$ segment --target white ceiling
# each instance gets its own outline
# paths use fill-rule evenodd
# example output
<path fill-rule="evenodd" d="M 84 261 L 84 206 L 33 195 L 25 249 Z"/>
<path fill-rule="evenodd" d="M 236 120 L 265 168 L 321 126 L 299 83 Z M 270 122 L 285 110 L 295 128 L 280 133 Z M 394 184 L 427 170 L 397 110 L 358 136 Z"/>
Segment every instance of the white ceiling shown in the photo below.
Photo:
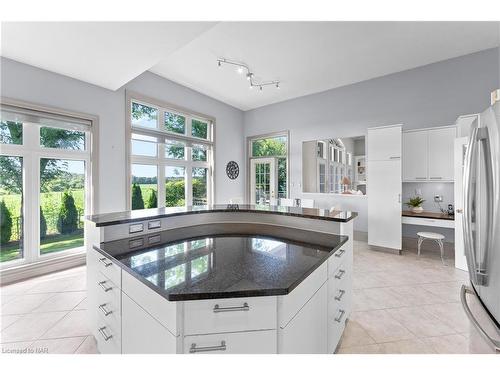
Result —
<path fill-rule="evenodd" d="M 493 47 L 499 45 L 498 22 L 236 22 L 207 23 L 203 22 L 175 22 L 31 23 L 2 23 L 2 56 L 115 90 L 146 70 L 150 71 L 241 109 L 246 110 L 281 101 L 350 84 Z M 220 57 L 242 61 L 249 65 L 257 79 L 268 80 L 281 79 L 281 90 L 268 86 L 262 91 L 249 89 L 247 81 L 229 65 L 218 69 L 216 59 Z"/>
<path fill-rule="evenodd" d="M 2 22 L 1 35 L 1 55 L 15 60 L 110 89 L 115 90 L 147 70 L 174 51 L 213 26 L 217 23 L 189 22 Z"/>

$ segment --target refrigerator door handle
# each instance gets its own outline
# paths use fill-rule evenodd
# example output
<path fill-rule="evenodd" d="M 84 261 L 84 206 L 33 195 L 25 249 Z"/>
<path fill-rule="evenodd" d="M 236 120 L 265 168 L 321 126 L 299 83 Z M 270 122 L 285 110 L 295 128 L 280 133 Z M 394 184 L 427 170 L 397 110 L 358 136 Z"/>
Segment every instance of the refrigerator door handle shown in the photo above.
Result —
<path fill-rule="evenodd" d="M 478 297 L 473 289 L 466 286 L 467 285 L 462 285 L 461 290 L 460 296 L 462 305 L 466 314 L 471 322 L 473 324 L 480 334 L 496 352 L 500 353 L 500 341 L 494 339 L 489 336 L 487 332 L 483 329 L 477 320 L 474 316 L 467 303 L 466 294 L 470 294 Z"/>
<path fill-rule="evenodd" d="M 484 127 L 478 129 L 477 138 L 482 144 L 483 155 L 486 174 L 486 192 L 488 205 L 487 206 L 487 223 L 484 252 L 478 263 L 477 273 L 482 285 L 488 285 L 488 267 L 487 267 L 489 256 L 492 246 L 492 241 L 494 234 L 494 217 L 495 213 L 494 210 L 495 206 L 494 187 L 493 165 L 488 128 Z"/>
<path fill-rule="evenodd" d="M 471 168 L 472 168 L 473 157 L 476 151 L 478 129 L 476 125 L 472 130 L 467 149 L 464 167 L 463 182 L 463 221 L 464 243 L 464 248 L 471 281 L 475 284 L 479 285 L 476 271 L 477 267 L 474 245 L 471 226 L 472 212 L 472 196 L 471 192 L 472 188 Z"/>

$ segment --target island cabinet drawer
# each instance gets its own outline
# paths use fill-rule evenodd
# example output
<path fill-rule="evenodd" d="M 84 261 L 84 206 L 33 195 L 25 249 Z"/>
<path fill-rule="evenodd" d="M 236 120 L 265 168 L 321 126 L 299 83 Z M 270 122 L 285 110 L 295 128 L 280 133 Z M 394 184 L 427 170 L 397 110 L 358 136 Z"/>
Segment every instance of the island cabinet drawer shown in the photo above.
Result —
<path fill-rule="evenodd" d="M 96 270 L 102 273 L 108 278 L 116 285 L 121 288 L 121 268 L 107 257 L 103 255 L 94 249 L 93 248 L 87 258 L 90 264 L 91 269 Z"/>
<path fill-rule="evenodd" d="M 347 313 L 341 304 L 335 304 L 335 308 L 331 311 L 329 311 L 327 322 L 328 342 L 328 353 L 334 353 L 337 347 L 345 328 L 345 324 L 347 316 Z"/>
<path fill-rule="evenodd" d="M 173 334 L 177 336 L 180 334 L 180 324 L 177 324 L 177 309 L 179 308 L 178 303 L 169 301 L 165 298 L 127 272 L 123 272 L 122 279 L 122 291 L 152 316 L 157 320 Z"/>
<path fill-rule="evenodd" d="M 122 354 L 176 354 L 177 337 L 173 335 L 161 324 L 125 294 L 123 294 L 122 305 Z"/>
<path fill-rule="evenodd" d="M 331 277 L 339 267 L 342 264 L 347 264 L 352 256 L 350 252 L 347 247 L 343 247 L 335 252 L 335 253 L 328 258 L 328 276 Z"/>
<path fill-rule="evenodd" d="M 276 296 L 264 297 L 235 298 L 188 301 L 184 302 L 184 335 L 208 334 L 214 333 L 245 331 L 271 329 L 276 329 L 276 321 L 277 307 Z"/>
<path fill-rule="evenodd" d="M 325 262 L 317 268 L 314 272 L 305 279 L 287 295 L 278 297 L 278 321 L 279 327 L 284 328 L 298 312 L 307 302 L 321 287 L 327 280 L 327 262 Z"/>
<path fill-rule="evenodd" d="M 113 321 L 102 319 L 98 316 L 97 322 L 97 326 L 93 328 L 92 332 L 96 339 L 99 352 L 103 354 L 121 354 L 121 324 L 117 324 Z"/>
<path fill-rule="evenodd" d="M 96 298 L 93 306 L 88 306 L 88 308 L 92 308 L 96 310 L 97 314 L 101 319 L 115 321 L 118 325 L 120 324 L 121 310 L 121 290 L 110 280 L 103 275 L 99 273 L 95 287 L 96 288 Z"/>
<path fill-rule="evenodd" d="M 241 332 L 221 334 L 202 335 L 188 336 L 184 338 L 184 354 L 200 354 L 207 353 L 220 354 L 277 354 L 277 337 L 276 330 L 263 330 L 265 331 Z"/>

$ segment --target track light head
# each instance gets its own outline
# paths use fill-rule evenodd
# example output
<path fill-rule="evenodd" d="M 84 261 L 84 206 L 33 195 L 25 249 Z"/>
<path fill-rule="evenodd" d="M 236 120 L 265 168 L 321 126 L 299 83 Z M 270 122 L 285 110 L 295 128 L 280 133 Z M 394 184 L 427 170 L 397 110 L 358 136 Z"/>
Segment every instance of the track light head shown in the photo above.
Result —
<path fill-rule="evenodd" d="M 220 66 L 222 65 L 220 60 L 216 61 L 218 62 L 218 67 L 222 67 Z"/>
<path fill-rule="evenodd" d="M 246 74 L 246 79 L 250 81 L 252 79 L 253 75 L 254 74 L 250 72 Z"/>
<path fill-rule="evenodd" d="M 276 88 L 279 89 L 280 89 L 279 82 L 276 82 Z"/>

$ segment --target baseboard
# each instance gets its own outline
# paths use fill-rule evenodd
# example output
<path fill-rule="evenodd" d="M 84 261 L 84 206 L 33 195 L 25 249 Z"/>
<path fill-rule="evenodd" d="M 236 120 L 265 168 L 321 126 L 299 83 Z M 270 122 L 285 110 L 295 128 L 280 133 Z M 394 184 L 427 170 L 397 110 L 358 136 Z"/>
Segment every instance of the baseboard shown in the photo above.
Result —
<path fill-rule="evenodd" d="M 46 260 L 39 262 L 14 267 L 0 271 L 0 285 L 4 285 L 35 277 L 54 272 L 59 271 L 78 266 L 84 265 L 86 262 L 86 253 L 84 252 L 78 253 Z"/>

